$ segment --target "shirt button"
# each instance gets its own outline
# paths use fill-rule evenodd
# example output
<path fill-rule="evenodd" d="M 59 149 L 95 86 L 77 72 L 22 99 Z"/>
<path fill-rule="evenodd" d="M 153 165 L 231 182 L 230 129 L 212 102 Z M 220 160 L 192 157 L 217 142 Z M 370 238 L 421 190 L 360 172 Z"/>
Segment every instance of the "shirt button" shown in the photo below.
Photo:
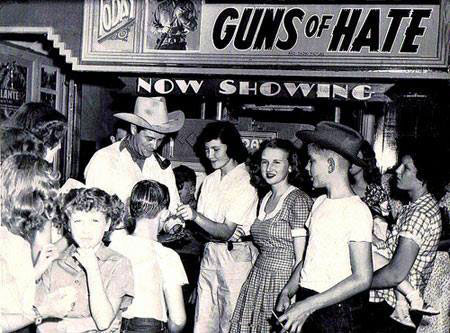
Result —
<path fill-rule="evenodd" d="M 80 283 L 79 280 L 75 280 L 74 283 L 78 285 Z"/>

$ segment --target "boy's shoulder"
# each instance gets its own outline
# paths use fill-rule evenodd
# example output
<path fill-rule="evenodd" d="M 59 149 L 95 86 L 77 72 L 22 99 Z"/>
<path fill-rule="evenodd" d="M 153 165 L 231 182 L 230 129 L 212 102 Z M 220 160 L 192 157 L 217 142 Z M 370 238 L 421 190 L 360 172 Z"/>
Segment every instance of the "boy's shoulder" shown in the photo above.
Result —
<path fill-rule="evenodd" d="M 181 260 L 179 255 L 176 251 L 161 244 L 158 244 L 161 246 L 157 246 L 157 252 L 160 259 L 170 262 Z"/>

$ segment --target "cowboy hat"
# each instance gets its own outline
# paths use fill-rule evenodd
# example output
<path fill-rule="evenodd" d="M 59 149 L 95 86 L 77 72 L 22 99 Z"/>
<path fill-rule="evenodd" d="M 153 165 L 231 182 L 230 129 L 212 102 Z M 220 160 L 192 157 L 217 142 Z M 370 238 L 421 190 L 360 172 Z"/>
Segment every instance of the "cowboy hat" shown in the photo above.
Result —
<path fill-rule="evenodd" d="M 178 110 L 170 113 L 167 110 L 166 101 L 164 97 L 138 97 L 135 104 L 134 113 L 118 113 L 114 115 L 116 117 L 140 127 L 146 129 L 161 133 L 170 133 L 179 131 L 183 127 L 185 116 L 183 112 Z"/>
<path fill-rule="evenodd" d="M 303 141 L 307 143 L 315 143 L 326 149 L 334 151 L 341 155 L 352 163 L 363 167 L 367 166 L 365 162 L 357 156 L 363 141 L 363 138 L 360 133 L 349 127 L 341 124 L 328 121 L 319 122 L 314 130 L 304 130 L 296 132 L 296 136 Z"/>

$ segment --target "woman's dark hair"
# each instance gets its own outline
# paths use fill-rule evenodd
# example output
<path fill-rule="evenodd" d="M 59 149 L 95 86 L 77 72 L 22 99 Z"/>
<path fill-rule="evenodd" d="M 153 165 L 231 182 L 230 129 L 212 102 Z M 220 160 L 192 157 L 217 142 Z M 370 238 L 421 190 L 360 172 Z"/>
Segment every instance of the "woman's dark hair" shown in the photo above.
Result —
<path fill-rule="evenodd" d="M 248 152 L 244 144 L 238 131 L 235 126 L 231 123 L 226 121 L 220 121 L 207 124 L 199 136 L 197 140 L 196 147 L 196 153 L 204 155 L 204 147 L 207 142 L 218 139 L 228 147 L 226 152 L 228 157 L 235 160 L 238 164 L 239 163 L 245 162 L 248 156 Z"/>
<path fill-rule="evenodd" d="M 258 150 L 252 155 L 247 164 L 251 178 L 250 177 L 250 182 L 256 189 L 257 187 L 259 193 L 267 192 L 270 188 L 268 184 L 265 181 L 261 174 L 261 160 L 263 151 L 267 148 L 280 149 L 284 151 L 288 154 L 287 159 L 291 170 L 288 176 L 288 183 L 295 186 L 300 186 L 304 180 L 304 172 L 301 167 L 300 154 L 298 150 L 291 141 L 283 139 L 271 139 L 263 142 Z"/>
<path fill-rule="evenodd" d="M 423 181 L 426 185 L 429 192 L 439 199 L 444 193 L 444 188 L 448 181 L 448 172 L 445 168 L 445 163 L 441 163 L 445 159 L 445 155 L 443 151 L 441 151 L 441 146 L 435 139 L 429 138 L 423 138 L 419 140 L 404 142 L 400 147 L 399 157 L 410 156 L 417 170 L 416 176 L 418 180 Z"/>
<path fill-rule="evenodd" d="M 378 168 L 375 153 L 371 145 L 367 140 L 363 140 L 360 150 L 362 154 L 362 159 L 366 164 L 368 166 L 363 168 L 363 176 L 365 180 L 369 184 L 374 184 L 381 185 L 381 173 Z"/>
<path fill-rule="evenodd" d="M 2 223 L 11 232 L 20 236 L 31 243 L 34 239 L 36 232 L 42 229 L 46 223 L 55 223 L 58 221 L 57 210 L 55 199 L 57 196 L 57 190 L 59 186 L 59 173 L 54 173 L 51 165 L 43 159 L 31 153 L 17 153 L 7 158 L 1 165 L 1 215 Z"/>
<path fill-rule="evenodd" d="M 115 230 L 116 225 L 120 224 L 124 220 L 125 208 L 123 202 L 115 195 L 110 195 L 101 189 L 95 188 L 79 188 L 71 190 L 66 194 L 61 197 L 60 205 L 61 215 L 61 223 L 69 238 L 71 238 L 70 225 L 70 219 L 74 211 L 90 212 L 92 210 L 98 211 L 104 214 L 106 219 L 111 221 L 109 230 L 104 234 L 103 239 L 104 242 L 108 242 L 110 234 Z"/>
<path fill-rule="evenodd" d="M 178 190 L 182 189 L 184 183 L 187 182 L 191 182 L 194 187 L 196 186 L 196 176 L 195 171 L 188 167 L 184 165 L 178 165 L 180 166 L 174 168 L 173 170 L 175 177 L 176 183 Z"/>
<path fill-rule="evenodd" d="M 158 182 L 150 180 L 144 180 L 137 183 L 133 188 L 131 193 L 129 205 L 130 205 L 130 218 L 127 222 L 126 226 L 129 233 L 133 233 L 136 227 L 136 223 L 138 219 L 143 217 L 148 218 L 153 218 L 162 210 L 169 207 L 170 201 L 169 192 L 167 186 Z"/>
<path fill-rule="evenodd" d="M 26 129 L 33 133 L 36 137 L 42 141 L 44 145 L 50 149 L 54 148 L 63 137 L 65 134 L 67 127 L 67 118 L 52 107 L 44 103 L 30 102 L 22 105 L 11 117 L 7 123 L 12 127 L 14 127 Z"/>
<path fill-rule="evenodd" d="M 8 157 L 16 153 L 33 153 L 40 157 L 44 158 L 45 152 L 43 142 L 30 132 L 28 130 L 10 127 L 0 127 L 0 146 L 1 150 L 0 161 L 4 161 Z"/>

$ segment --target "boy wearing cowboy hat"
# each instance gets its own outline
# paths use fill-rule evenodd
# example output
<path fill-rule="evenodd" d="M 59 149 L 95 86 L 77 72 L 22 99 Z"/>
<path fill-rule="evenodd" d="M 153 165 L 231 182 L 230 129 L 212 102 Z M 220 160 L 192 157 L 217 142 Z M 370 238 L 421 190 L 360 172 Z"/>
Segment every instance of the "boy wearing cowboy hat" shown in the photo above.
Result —
<path fill-rule="evenodd" d="M 357 156 L 363 139 L 359 133 L 344 125 L 325 121 L 319 123 L 314 131 L 300 131 L 296 134 L 303 142 L 308 143 L 309 161 L 306 168 L 312 179 L 314 187 L 326 189 L 327 194 L 316 199 L 311 211 L 304 230 L 305 243 L 308 236 L 308 246 L 304 260 L 298 264 L 278 298 L 276 310 L 284 313 L 278 318 L 283 326 L 283 332 L 356 332 L 358 316 L 352 307 L 359 300 L 354 296 L 370 287 L 372 276 L 371 243 L 373 222 L 370 210 L 352 190 L 348 178 L 349 167 L 353 163 L 363 166 L 364 162 Z M 297 293 L 296 303 L 290 305 L 290 299 Z"/>
<path fill-rule="evenodd" d="M 180 200 L 175 181 L 175 177 L 169 162 L 158 155 L 156 151 L 167 134 L 179 131 L 183 126 L 185 117 L 183 111 L 175 111 L 168 114 L 165 97 L 138 97 L 135 104 L 134 113 L 118 113 L 114 116 L 131 124 L 130 126 L 131 134 L 120 140 L 96 152 L 91 159 L 85 170 L 86 186 L 91 187 L 97 187 L 111 194 L 116 194 L 124 203 L 129 198 L 133 186 L 138 182 L 145 179 L 155 180 L 167 186 L 169 190 L 170 200 L 169 210 L 174 212 Z"/>

